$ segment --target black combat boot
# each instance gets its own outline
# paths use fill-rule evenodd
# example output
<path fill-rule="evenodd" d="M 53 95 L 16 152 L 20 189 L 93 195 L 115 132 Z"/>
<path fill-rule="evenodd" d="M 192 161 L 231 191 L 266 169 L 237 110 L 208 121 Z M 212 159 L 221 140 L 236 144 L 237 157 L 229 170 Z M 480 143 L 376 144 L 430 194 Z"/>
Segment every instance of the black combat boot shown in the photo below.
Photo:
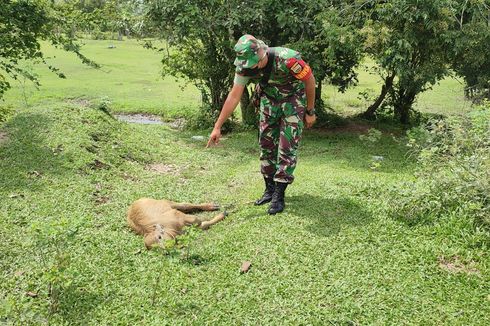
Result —
<path fill-rule="evenodd" d="M 289 183 L 285 183 L 277 182 L 276 181 L 275 190 L 273 194 L 271 203 L 269 208 L 268 213 L 272 215 L 283 211 L 285 207 L 285 200 L 284 202 L 285 191 Z"/>
<path fill-rule="evenodd" d="M 275 187 L 275 183 L 272 178 L 268 178 L 264 176 L 265 186 L 266 187 L 263 196 L 259 199 L 255 201 L 255 205 L 262 205 L 271 201 L 274 191 Z"/>

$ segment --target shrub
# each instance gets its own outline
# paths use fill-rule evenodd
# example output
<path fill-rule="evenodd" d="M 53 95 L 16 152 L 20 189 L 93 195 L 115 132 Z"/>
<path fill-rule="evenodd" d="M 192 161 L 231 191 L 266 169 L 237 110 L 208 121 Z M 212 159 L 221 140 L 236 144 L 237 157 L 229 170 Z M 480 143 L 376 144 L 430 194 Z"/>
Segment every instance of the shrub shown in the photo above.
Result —
<path fill-rule="evenodd" d="M 13 109 L 11 106 L 7 105 L 2 105 L 0 102 L 0 124 L 4 122 L 12 115 L 14 110 Z"/>
<path fill-rule="evenodd" d="M 490 104 L 487 102 L 469 114 L 461 117 L 454 117 L 429 121 L 425 126 L 415 128 L 408 131 L 408 145 L 410 149 L 410 153 L 416 157 L 418 163 L 418 167 L 415 180 L 395 189 L 395 201 L 394 206 L 396 215 L 412 221 L 435 218 L 451 214 L 465 215 L 473 218 L 487 227 L 490 225 Z"/>

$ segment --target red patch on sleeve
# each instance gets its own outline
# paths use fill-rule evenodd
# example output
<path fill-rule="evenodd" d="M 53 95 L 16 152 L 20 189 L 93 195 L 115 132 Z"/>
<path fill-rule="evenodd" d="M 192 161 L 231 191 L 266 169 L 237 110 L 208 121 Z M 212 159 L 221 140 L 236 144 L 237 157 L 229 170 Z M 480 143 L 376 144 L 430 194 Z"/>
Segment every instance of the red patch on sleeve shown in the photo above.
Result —
<path fill-rule="evenodd" d="M 291 58 L 287 60 L 286 65 L 295 78 L 296 78 L 303 81 L 307 80 L 312 74 L 311 67 L 302 60 L 294 58 Z"/>

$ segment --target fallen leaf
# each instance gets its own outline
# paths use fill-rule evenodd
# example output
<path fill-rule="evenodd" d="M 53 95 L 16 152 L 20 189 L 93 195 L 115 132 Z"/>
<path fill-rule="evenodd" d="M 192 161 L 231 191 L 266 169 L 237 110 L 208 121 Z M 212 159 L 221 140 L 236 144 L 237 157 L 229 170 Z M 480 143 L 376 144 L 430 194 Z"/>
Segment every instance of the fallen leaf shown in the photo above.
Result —
<path fill-rule="evenodd" d="M 38 296 L 38 294 L 30 291 L 25 294 L 28 296 L 34 298 Z"/>
<path fill-rule="evenodd" d="M 249 261 L 245 261 L 244 263 L 243 261 L 240 271 L 241 274 L 248 272 L 251 266 L 251 262 Z"/>
<path fill-rule="evenodd" d="M 26 272 L 22 271 L 19 271 L 21 270 L 17 271 L 13 274 L 17 277 L 23 276 L 22 275 Z"/>
<path fill-rule="evenodd" d="M 41 177 L 42 174 L 40 172 L 33 170 L 34 171 L 29 171 L 28 174 L 28 176 L 33 177 Z"/>

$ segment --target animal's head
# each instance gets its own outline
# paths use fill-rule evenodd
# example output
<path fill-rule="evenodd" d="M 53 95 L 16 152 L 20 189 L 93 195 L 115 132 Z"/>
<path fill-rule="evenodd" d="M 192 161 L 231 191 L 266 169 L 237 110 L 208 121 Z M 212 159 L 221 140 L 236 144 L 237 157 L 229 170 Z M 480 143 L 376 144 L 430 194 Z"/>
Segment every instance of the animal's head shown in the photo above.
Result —
<path fill-rule="evenodd" d="M 153 246 L 158 245 L 160 244 L 163 238 L 164 234 L 164 230 L 160 224 L 157 224 L 153 226 L 153 230 L 145 235 L 144 237 L 144 241 L 145 245 L 148 250 L 152 249 Z"/>

